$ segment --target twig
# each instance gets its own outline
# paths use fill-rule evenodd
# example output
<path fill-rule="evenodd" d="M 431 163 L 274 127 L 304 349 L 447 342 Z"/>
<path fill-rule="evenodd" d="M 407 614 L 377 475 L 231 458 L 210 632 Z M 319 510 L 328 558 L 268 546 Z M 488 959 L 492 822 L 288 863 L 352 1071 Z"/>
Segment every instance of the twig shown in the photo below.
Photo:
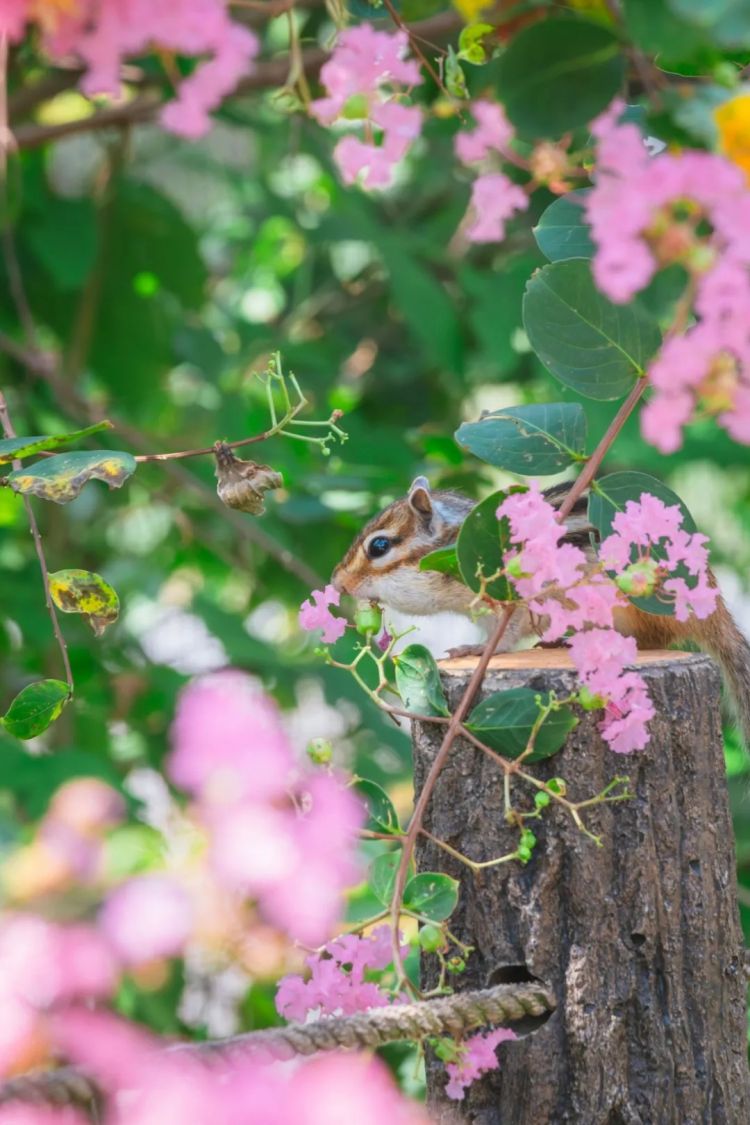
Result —
<path fill-rule="evenodd" d="M 30 499 L 26 496 L 22 496 L 41 572 L 47 608 L 61 656 L 70 698 L 74 691 L 74 682 L 66 643 L 60 627 L 56 610 L 50 593 L 49 573 L 40 533 Z M 6 438 L 14 438 L 16 434 L 10 418 L 4 393 L 0 390 L 0 424 Z M 14 461 L 14 468 L 21 468 L 21 462 Z"/>
<path fill-rule="evenodd" d="M 414 809 L 411 821 L 405 837 L 391 901 L 391 922 L 394 962 L 399 980 L 405 980 L 402 958 L 398 936 L 398 924 L 404 890 L 417 837 L 421 829 L 423 817 L 439 775 L 448 756 L 465 717 L 481 684 L 492 656 L 501 642 L 514 610 L 514 606 L 508 606 L 500 616 L 458 705 L 449 722 L 445 735 L 428 774 Z"/>

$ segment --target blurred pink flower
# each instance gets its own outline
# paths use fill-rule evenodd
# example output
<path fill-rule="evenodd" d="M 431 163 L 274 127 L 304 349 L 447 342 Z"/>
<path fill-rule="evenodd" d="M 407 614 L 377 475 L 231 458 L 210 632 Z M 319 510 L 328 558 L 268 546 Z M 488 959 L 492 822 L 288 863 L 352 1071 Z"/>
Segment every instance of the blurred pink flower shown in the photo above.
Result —
<path fill-rule="evenodd" d="M 338 606 L 340 601 L 340 593 L 329 583 L 322 591 L 312 591 L 311 598 L 303 602 L 299 612 L 299 623 L 301 628 L 307 631 L 323 630 L 322 638 L 325 643 L 333 643 L 343 635 L 346 627 L 345 619 L 334 617 L 329 610 L 330 605 Z M 346 138 L 355 142 L 357 138 Z"/>
<path fill-rule="evenodd" d="M 502 241 L 505 236 L 505 224 L 515 213 L 528 208 L 528 197 L 521 187 L 515 184 L 505 174 L 497 172 L 481 175 L 473 183 L 469 210 L 474 219 L 467 230 L 467 238 L 472 242 L 489 242 Z"/>
<path fill-rule="evenodd" d="M 291 1069 L 268 1064 L 267 1056 L 235 1056 L 227 1066 L 211 1067 L 185 1051 L 159 1051 L 153 1038 L 103 1013 L 78 1011 L 60 1014 L 52 1025 L 62 1052 L 96 1079 L 107 1095 L 107 1125 L 184 1125 L 185 1121 L 226 1125 L 335 1125 L 351 1121 L 359 1125 L 428 1125 L 420 1106 L 400 1094 L 381 1061 L 353 1054 L 329 1054 Z"/>
<path fill-rule="evenodd" d="M 156 959 L 175 956 L 181 952 L 191 932 L 193 913 L 190 897 L 186 891 L 175 879 L 159 874 L 144 874 L 130 879 L 114 890 L 107 898 L 99 916 L 99 927 L 125 964 L 136 965 Z"/>
<path fill-rule="evenodd" d="M 418 64 L 413 60 L 404 58 L 409 48 L 408 35 L 400 30 L 395 32 L 377 31 L 369 24 L 365 23 L 341 32 L 331 57 L 321 69 L 321 79 L 328 96 L 312 101 L 310 112 L 321 124 L 330 125 L 339 119 L 364 121 L 369 125 L 367 141 L 353 133 L 341 138 L 334 148 L 333 157 L 345 183 L 350 184 L 360 181 L 367 188 L 383 188 L 391 183 L 395 166 L 406 154 L 422 128 L 422 112 L 417 106 L 405 106 L 391 96 L 402 93 L 401 86 L 411 87 L 422 81 Z M 373 140 L 373 126 L 378 130 L 380 145 Z"/>
<path fill-rule="evenodd" d="M 497 1028 L 490 1031 L 471 1036 L 461 1044 L 462 1057 L 458 1061 L 445 1063 L 449 1079 L 445 1092 L 448 1097 L 455 1100 L 463 1099 L 465 1090 L 468 1086 L 484 1074 L 500 1066 L 496 1053 L 496 1048 L 501 1042 L 518 1039 L 516 1035 L 510 1028 Z"/>
<path fill-rule="evenodd" d="M 317 944 L 326 938 L 341 915 L 343 891 L 361 877 L 361 862 L 357 853 L 358 833 L 367 818 L 363 804 L 350 788 L 345 787 L 341 779 L 331 774 L 311 773 L 301 786 L 302 810 L 290 812 L 289 830 L 297 852 L 298 864 L 288 877 L 269 886 L 261 896 L 261 906 L 269 920 L 282 927 L 295 939 L 310 945 Z"/>
<path fill-rule="evenodd" d="M 462 130 L 455 136 L 454 147 L 456 155 L 462 163 L 467 164 L 478 162 L 486 158 L 490 152 L 495 151 L 501 154 L 514 135 L 514 130 L 507 118 L 501 103 L 479 100 L 472 103 L 471 111 L 478 125 L 471 131 Z"/>
<path fill-rule="evenodd" d="M 408 87 L 419 84 L 422 80 L 418 65 L 414 60 L 404 58 L 410 48 L 406 31 L 387 32 L 375 30 L 368 22 L 340 32 L 332 57 L 321 68 L 320 79 L 329 96 L 313 101 L 310 106 L 311 113 L 323 124 L 330 125 L 341 114 L 350 98 L 361 95 L 371 102 L 377 98 L 382 85 L 401 84 Z"/>
<path fill-rule="evenodd" d="M 64 824 L 80 834 L 97 834 L 117 824 L 123 819 L 125 812 L 125 803 L 123 798 L 113 787 L 95 777 L 81 777 L 64 783 L 55 793 L 50 803 L 46 820 Z"/>
<path fill-rule="evenodd" d="M 42 28 L 45 49 L 57 62 L 75 53 L 87 67 L 80 86 L 86 95 L 120 94 L 120 67 L 127 57 L 148 52 L 155 46 L 164 51 L 191 56 L 210 55 L 177 88 L 177 97 L 162 113 L 162 122 L 173 131 L 193 139 L 206 133 L 211 124 L 208 115 L 250 70 L 260 43 L 254 33 L 231 20 L 226 0 L 172 0 L 168 3 L 154 3 L 150 0 L 110 0 L 96 5 L 89 0 L 74 0 L 69 4 L 33 5 L 5 0 L 0 25 L 15 40 L 21 36 L 26 20 L 36 19 Z"/>
<path fill-rule="evenodd" d="M 195 795 L 218 804 L 235 802 L 247 796 L 259 801 L 283 796 L 286 792 L 294 762 L 291 750 L 274 703 L 250 677 L 240 671 L 226 670 L 193 680 L 180 695 L 175 719 L 171 729 L 172 751 L 166 762 L 167 773 L 176 784 Z"/>
<path fill-rule="evenodd" d="M 0 1125 L 89 1125 L 90 1119 L 77 1111 L 68 1107 L 64 1108 L 54 1108 L 35 1105 L 13 1104 L 0 1105 Z"/>

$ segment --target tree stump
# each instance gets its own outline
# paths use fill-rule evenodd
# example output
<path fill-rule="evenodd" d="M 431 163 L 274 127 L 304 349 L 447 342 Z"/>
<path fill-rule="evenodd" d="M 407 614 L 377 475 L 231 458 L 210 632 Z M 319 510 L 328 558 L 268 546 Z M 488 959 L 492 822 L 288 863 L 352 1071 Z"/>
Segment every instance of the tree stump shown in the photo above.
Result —
<path fill-rule="evenodd" d="M 425 837 L 419 837 L 419 869 L 447 871 L 462 881 L 459 905 L 450 922 L 452 932 L 474 948 L 465 974 L 451 981 L 460 990 L 531 977 L 545 981 L 557 996 L 558 1008 L 536 1031 L 500 1047 L 501 1067 L 473 1085 L 462 1103 L 449 1102 L 443 1092 L 444 1070 L 432 1061 L 428 1066 L 429 1102 L 434 1121 L 467 1121 L 489 1125 L 747 1125 L 750 1119 L 744 954 L 736 897 L 735 857 L 722 750 L 719 672 L 708 656 L 668 652 L 644 652 L 637 661 L 656 708 L 647 750 L 628 756 L 612 754 L 597 732 L 598 713 L 585 713 L 561 752 L 529 768 L 540 778 L 564 777 L 571 801 L 597 795 L 616 774 L 628 774 L 634 799 L 585 810 L 586 825 L 602 839 L 600 848 L 578 830 L 563 807 L 548 807 L 542 819 L 530 822 L 539 841 L 527 866 L 514 861 L 475 874 Z M 458 740 L 438 780 L 424 825 L 430 832 L 474 860 L 486 860 L 515 849 L 519 834 L 504 822 L 502 770 L 483 752 Z M 479 699 L 497 690 L 523 686 L 566 694 L 576 681 L 565 650 L 537 650 L 493 657 Z M 413 725 L 417 793 L 436 752 L 444 730 L 434 724 Z M 463 694 L 476 661 L 465 659 L 441 663 L 442 680 L 452 709 Z M 435 984 L 435 957 L 424 957 L 425 984 Z M 531 808 L 533 795 L 516 786 L 516 807 Z"/>

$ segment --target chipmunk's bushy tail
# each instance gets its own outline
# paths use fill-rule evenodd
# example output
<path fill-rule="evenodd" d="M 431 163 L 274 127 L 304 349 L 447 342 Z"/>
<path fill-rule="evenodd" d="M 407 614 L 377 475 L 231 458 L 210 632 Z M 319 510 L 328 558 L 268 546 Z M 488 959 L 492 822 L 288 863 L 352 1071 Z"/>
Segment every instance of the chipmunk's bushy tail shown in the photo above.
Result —
<path fill-rule="evenodd" d="M 716 611 L 701 624 L 700 636 L 695 638 L 719 663 L 724 674 L 734 707 L 738 724 L 746 749 L 750 752 L 750 644 L 738 627 L 722 599 L 719 599 Z"/>

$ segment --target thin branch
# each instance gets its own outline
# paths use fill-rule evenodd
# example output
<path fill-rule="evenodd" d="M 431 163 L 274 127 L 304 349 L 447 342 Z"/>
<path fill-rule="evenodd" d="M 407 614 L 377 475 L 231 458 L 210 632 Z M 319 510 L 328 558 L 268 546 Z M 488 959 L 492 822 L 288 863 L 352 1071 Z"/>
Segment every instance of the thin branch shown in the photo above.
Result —
<path fill-rule="evenodd" d="M 59 622 L 56 610 L 50 593 L 49 572 L 37 521 L 30 500 L 27 496 L 22 496 L 41 572 L 47 609 L 63 663 L 65 678 L 71 698 L 74 691 L 74 682 L 66 643 Z M 10 418 L 4 393 L 0 390 L 0 422 L 5 438 L 17 437 Z M 21 461 L 14 461 L 14 468 L 21 468 Z"/>
<path fill-rule="evenodd" d="M 476 694 L 480 687 L 492 656 L 501 642 L 515 608 L 509 605 L 500 616 L 458 705 L 450 719 L 446 732 L 417 800 L 409 827 L 405 837 L 391 902 L 391 921 L 394 962 L 399 979 L 405 979 L 398 935 L 398 924 L 405 885 L 417 837 L 421 829 L 423 817 L 440 773 Z"/>

